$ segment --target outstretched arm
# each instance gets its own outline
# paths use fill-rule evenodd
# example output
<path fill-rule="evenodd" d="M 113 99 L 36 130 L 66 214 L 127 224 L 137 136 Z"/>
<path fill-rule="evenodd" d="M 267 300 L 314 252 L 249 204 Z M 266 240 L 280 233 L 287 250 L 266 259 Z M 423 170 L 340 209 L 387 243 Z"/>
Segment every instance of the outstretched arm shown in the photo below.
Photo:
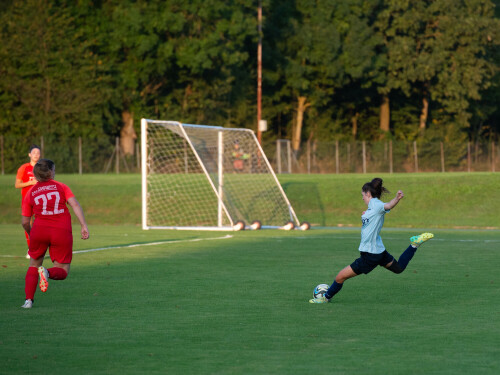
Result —
<path fill-rule="evenodd" d="M 79 203 L 75 197 L 71 197 L 67 201 L 72 208 L 80 223 L 81 227 L 81 238 L 85 240 L 89 238 L 89 233 L 87 225 L 85 219 L 83 211 Z"/>
<path fill-rule="evenodd" d="M 390 210 L 395 207 L 404 196 L 404 193 L 400 190 L 399 190 L 394 198 L 390 201 L 384 204 L 384 209 L 386 210 Z"/>

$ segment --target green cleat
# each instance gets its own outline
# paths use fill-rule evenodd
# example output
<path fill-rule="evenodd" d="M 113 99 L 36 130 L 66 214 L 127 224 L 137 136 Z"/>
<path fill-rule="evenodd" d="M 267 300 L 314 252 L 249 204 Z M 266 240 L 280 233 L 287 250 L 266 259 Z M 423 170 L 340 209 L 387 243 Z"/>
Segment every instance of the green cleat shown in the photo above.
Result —
<path fill-rule="evenodd" d="M 412 245 L 417 248 L 422 244 L 427 241 L 433 238 L 435 236 L 431 233 L 422 233 L 422 234 L 415 236 L 414 236 L 410 238 L 411 244 Z"/>
<path fill-rule="evenodd" d="M 323 297 L 314 298 L 309 300 L 309 303 L 314 303 L 318 304 L 322 303 L 326 303 L 330 302 L 330 300 L 323 296 Z"/>

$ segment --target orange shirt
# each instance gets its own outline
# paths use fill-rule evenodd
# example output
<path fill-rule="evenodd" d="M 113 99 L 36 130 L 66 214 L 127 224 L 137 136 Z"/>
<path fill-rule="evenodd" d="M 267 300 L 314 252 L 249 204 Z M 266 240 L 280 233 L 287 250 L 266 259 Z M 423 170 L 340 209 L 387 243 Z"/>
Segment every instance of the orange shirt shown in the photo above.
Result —
<path fill-rule="evenodd" d="M 25 163 L 27 164 L 23 164 L 18 170 L 17 173 L 16 178 L 21 180 L 21 182 L 25 183 L 27 182 L 35 179 L 33 172 L 33 166 L 29 163 Z M 26 194 L 32 186 L 31 185 L 23 188 L 22 188 L 21 192 L 22 196 L 22 200 L 23 200 Z"/>

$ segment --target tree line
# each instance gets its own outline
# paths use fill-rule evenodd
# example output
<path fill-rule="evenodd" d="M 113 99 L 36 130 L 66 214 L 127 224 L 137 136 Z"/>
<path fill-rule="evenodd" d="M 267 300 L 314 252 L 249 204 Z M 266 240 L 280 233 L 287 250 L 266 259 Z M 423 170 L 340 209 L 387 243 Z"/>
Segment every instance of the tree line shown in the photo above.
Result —
<path fill-rule="evenodd" d="M 308 140 L 349 141 L 378 139 L 444 141 L 498 140 L 500 91 L 499 82 L 499 8 L 491 0 L 232 0 L 72 0 L 9 0 L 0 2 L 0 134 L 29 142 L 45 135 L 60 141 L 76 137 L 92 139 L 95 150 L 108 145 L 120 134 L 124 140 L 136 137 L 141 117 L 174 120 L 184 122 L 256 129 L 257 63 L 257 43 L 262 39 L 262 117 L 268 121 L 268 131 L 263 134 L 264 140 L 291 139 L 294 152 L 300 152 L 301 142 Z M 262 6 L 263 16 L 260 35 L 257 18 L 258 3 Z"/>

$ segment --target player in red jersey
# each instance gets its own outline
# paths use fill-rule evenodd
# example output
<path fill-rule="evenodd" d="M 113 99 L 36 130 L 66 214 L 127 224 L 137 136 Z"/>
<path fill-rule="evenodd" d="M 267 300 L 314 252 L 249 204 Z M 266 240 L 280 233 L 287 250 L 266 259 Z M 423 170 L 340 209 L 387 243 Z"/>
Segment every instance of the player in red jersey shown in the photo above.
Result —
<path fill-rule="evenodd" d="M 30 146 L 29 154 L 30 162 L 24 164 L 19 168 L 17 172 L 15 184 L 15 188 L 21 189 L 21 197 L 22 195 L 21 205 L 27 192 L 37 182 L 33 174 L 33 168 L 36 163 L 40 158 L 41 154 L 40 147 L 34 144 Z M 26 240 L 29 249 L 29 236 L 27 232 L 25 232 Z M 25 257 L 29 259 L 29 254 Z"/>
<path fill-rule="evenodd" d="M 35 177 L 38 182 L 28 191 L 24 199 L 22 209 L 22 225 L 30 237 L 29 253 L 30 261 L 25 280 L 25 287 L 26 299 L 23 308 L 31 308 L 39 277 L 40 279 L 39 285 L 42 292 L 46 292 L 48 285 L 48 279 L 64 280 L 69 273 L 72 256 L 73 238 L 72 234 L 71 217 L 67 204 L 71 206 L 81 225 L 81 239 L 89 239 L 89 232 L 81 206 L 68 186 L 54 180 L 55 172 L 55 163 L 48 159 L 40 159 L 35 165 L 33 171 Z M 47 269 L 42 266 L 48 248 L 50 256 L 54 267 Z M 30 221 L 33 214 L 35 218 L 32 226 Z"/>

